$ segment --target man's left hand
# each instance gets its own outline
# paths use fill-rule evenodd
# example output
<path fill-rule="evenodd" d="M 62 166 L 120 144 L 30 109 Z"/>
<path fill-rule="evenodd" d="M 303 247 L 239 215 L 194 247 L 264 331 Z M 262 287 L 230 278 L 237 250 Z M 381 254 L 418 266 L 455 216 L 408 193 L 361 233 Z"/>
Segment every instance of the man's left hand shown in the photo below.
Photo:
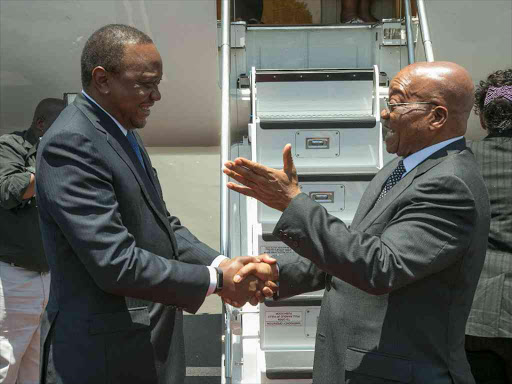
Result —
<path fill-rule="evenodd" d="M 286 209 L 292 199 L 301 192 L 298 183 L 298 179 L 296 170 L 291 153 L 291 144 L 287 144 L 283 150 L 283 169 L 279 170 L 268 167 L 244 158 L 238 158 L 233 161 L 226 162 L 223 171 L 226 175 L 244 185 L 239 185 L 231 182 L 227 184 L 228 188 L 247 196 L 255 198 L 270 207 L 282 211 Z"/>

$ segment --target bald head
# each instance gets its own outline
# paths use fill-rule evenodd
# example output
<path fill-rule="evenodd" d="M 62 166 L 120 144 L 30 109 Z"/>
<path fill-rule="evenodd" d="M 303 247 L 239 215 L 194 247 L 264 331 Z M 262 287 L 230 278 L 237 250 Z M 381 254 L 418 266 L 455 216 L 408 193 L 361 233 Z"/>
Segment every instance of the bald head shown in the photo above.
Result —
<path fill-rule="evenodd" d="M 467 128 L 467 123 L 473 104 L 473 83 L 470 76 L 466 70 L 457 64 L 446 62 L 435 62 L 431 63 L 416 63 L 408 66 L 398 73 L 389 86 L 389 102 L 391 110 L 386 109 L 381 112 L 383 124 L 386 129 L 385 141 L 388 152 L 397 154 L 401 156 L 408 156 L 422 149 L 455 137 L 464 135 Z"/>
<path fill-rule="evenodd" d="M 409 92 L 420 100 L 429 100 L 438 105 L 446 107 L 448 111 L 446 126 L 443 133 L 448 135 L 452 132 L 454 137 L 465 134 L 467 127 L 467 121 L 471 112 L 474 102 L 474 85 L 470 75 L 466 69 L 457 64 L 450 62 L 422 62 L 410 65 L 404 68 L 396 77 L 402 76 L 408 79 L 409 85 Z"/>
<path fill-rule="evenodd" d="M 51 126 L 58 116 L 66 106 L 65 102 L 61 99 L 53 98 L 46 98 L 39 102 L 35 110 L 32 124 L 31 129 L 35 132 L 38 137 L 42 136 L 50 126 Z"/>

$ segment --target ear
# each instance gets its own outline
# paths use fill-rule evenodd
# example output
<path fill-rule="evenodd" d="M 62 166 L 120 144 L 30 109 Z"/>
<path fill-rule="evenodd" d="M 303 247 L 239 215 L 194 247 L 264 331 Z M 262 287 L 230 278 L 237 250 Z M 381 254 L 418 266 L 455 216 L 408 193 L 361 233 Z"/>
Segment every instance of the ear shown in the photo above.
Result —
<path fill-rule="evenodd" d="M 36 127 L 40 132 L 44 132 L 45 128 L 45 119 L 42 117 L 38 117 L 36 121 Z"/>
<path fill-rule="evenodd" d="M 108 95 L 110 92 L 110 78 L 111 74 L 102 67 L 98 66 L 93 69 L 92 74 L 92 79 L 91 84 L 100 94 L 104 95 Z"/>
<path fill-rule="evenodd" d="M 442 128 L 446 123 L 447 122 L 449 113 L 447 108 L 443 106 L 435 106 L 432 110 L 432 115 L 430 123 L 431 130 L 438 130 Z"/>

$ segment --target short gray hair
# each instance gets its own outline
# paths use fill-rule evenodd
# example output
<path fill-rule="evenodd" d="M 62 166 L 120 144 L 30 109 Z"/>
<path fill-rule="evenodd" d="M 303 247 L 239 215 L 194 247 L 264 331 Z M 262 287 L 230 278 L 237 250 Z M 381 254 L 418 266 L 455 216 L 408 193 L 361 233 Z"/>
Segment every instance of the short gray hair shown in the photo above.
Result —
<path fill-rule="evenodd" d="M 99 29 L 91 35 L 84 47 L 81 57 L 81 75 L 82 85 L 84 89 L 88 87 L 92 79 L 92 72 L 95 67 L 100 66 L 110 72 L 120 73 L 121 69 L 121 65 L 124 55 L 124 49 L 127 44 L 153 44 L 152 39 L 144 33 L 133 27 L 121 24 L 109 24 Z"/>

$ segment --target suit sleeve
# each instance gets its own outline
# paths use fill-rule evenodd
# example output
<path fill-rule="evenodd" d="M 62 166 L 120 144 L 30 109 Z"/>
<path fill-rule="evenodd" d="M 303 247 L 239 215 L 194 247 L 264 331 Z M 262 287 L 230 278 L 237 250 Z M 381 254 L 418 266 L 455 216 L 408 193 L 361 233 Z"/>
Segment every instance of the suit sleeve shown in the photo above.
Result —
<path fill-rule="evenodd" d="M 112 294 L 131 297 L 183 307 L 190 312 L 195 312 L 204 300 L 209 284 L 209 273 L 207 267 L 188 264 L 173 260 L 169 260 L 137 247 L 134 239 L 123 224 L 119 210 L 110 169 L 108 164 L 88 138 L 80 134 L 64 132 L 55 136 L 43 148 L 38 164 L 37 193 L 38 204 L 43 208 L 44 214 L 51 217 L 96 284 L 105 291 Z"/>
<path fill-rule="evenodd" d="M 22 144 L 17 142 L 12 135 L 8 140 L 8 135 L 4 138 L 0 139 L 0 207 L 4 209 L 12 209 L 23 205 L 23 195 L 27 189 L 30 183 L 31 173 L 26 168 L 25 159 L 22 153 L 24 150 Z"/>
<path fill-rule="evenodd" d="M 166 206 L 165 207 L 167 216 L 170 225 L 175 235 L 178 249 L 177 250 L 177 257 L 180 261 L 192 264 L 205 265 L 209 266 L 219 254 L 219 253 L 202 242 L 198 239 L 184 226 L 180 222 L 179 218 L 170 214 Z M 158 177 L 157 170 L 152 168 L 156 178 L 160 195 L 163 196 L 162 191 Z"/>
<path fill-rule="evenodd" d="M 464 256 L 471 242 L 473 223 L 478 219 L 476 211 L 474 198 L 468 187 L 460 178 L 450 175 L 418 181 L 413 193 L 403 198 L 403 203 L 392 206 L 397 210 L 390 221 L 383 224 L 382 233 L 368 233 L 350 229 L 340 220 L 328 214 L 324 208 L 303 194 L 298 195 L 285 210 L 276 227 L 274 234 L 279 237 L 297 253 L 310 260 L 322 270 L 362 290 L 375 295 L 385 294 L 444 269 Z"/>
<path fill-rule="evenodd" d="M 285 256 L 276 256 L 279 269 L 279 289 L 275 299 L 282 299 L 309 292 L 320 290 L 325 288 L 326 273 L 319 268 L 311 261 L 297 255 L 287 255 Z"/>
<path fill-rule="evenodd" d="M 214 250 L 199 240 L 185 227 L 181 223 L 177 217 L 172 216 L 168 213 L 169 222 L 175 234 L 178 247 L 178 259 L 181 261 L 193 264 L 206 265 L 210 266 L 215 259 L 220 253 Z"/>

